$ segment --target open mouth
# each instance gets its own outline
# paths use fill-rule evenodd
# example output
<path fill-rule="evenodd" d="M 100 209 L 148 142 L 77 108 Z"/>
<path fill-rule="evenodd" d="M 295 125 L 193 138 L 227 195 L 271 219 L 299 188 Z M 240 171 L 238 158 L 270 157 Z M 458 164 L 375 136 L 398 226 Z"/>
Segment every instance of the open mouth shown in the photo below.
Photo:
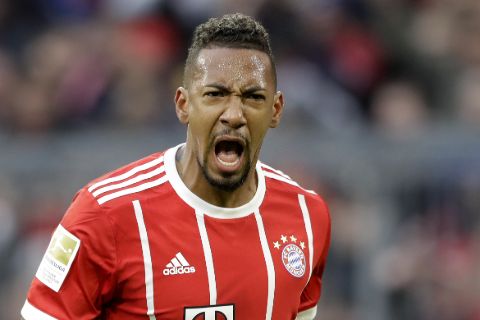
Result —
<path fill-rule="evenodd" d="M 228 138 L 222 137 L 215 142 L 215 155 L 220 165 L 227 169 L 235 169 L 240 164 L 244 150 L 244 144 L 242 140 L 233 138 Z"/>

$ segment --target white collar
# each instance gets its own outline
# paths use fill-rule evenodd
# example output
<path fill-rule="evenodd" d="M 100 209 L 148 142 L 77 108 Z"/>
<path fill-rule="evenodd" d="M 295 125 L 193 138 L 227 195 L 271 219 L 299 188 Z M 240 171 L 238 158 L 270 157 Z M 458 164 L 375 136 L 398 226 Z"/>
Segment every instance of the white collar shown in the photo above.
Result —
<path fill-rule="evenodd" d="M 249 202 L 241 206 L 233 208 L 226 208 L 213 205 L 200 198 L 188 188 L 180 177 L 177 170 L 175 157 L 178 149 L 186 143 L 182 143 L 166 151 L 164 157 L 164 163 L 167 176 L 173 188 L 180 198 L 197 211 L 203 214 L 220 219 L 227 219 L 244 217 L 252 213 L 259 208 L 263 201 L 266 189 L 265 184 L 265 178 L 259 162 L 258 160 L 256 164 L 256 172 L 258 179 L 258 186 L 255 194 Z"/>

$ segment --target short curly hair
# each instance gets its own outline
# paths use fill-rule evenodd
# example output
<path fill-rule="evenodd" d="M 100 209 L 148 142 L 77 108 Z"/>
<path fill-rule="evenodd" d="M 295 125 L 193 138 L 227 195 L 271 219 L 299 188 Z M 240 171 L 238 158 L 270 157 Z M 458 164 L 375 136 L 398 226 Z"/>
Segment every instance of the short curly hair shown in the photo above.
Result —
<path fill-rule="evenodd" d="M 241 48 L 257 50 L 266 53 L 269 57 L 272 66 L 274 81 L 276 87 L 276 72 L 273 55 L 270 43 L 269 35 L 264 26 L 253 18 L 239 13 L 227 14 L 221 17 L 212 18 L 204 23 L 197 26 L 193 34 L 192 42 L 189 48 L 184 70 L 184 85 L 187 86 L 187 80 L 190 79 L 192 68 L 199 53 L 203 49 L 218 47 L 229 48 Z"/>

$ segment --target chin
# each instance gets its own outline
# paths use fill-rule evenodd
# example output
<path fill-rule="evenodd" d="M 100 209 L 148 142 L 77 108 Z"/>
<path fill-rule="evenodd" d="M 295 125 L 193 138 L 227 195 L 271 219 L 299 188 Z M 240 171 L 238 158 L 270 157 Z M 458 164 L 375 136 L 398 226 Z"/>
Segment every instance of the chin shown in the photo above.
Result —
<path fill-rule="evenodd" d="M 219 179 L 211 178 L 207 178 L 208 182 L 214 187 L 220 190 L 230 192 L 237 190 L 238 188 L 244 184 L 245 180 L 245 179 L 242 175 L 242 177 L 234 179 L 228 178 Z"/>
<path fill-rule="evenodd" d="M 250 171 L 251 167 L 249 163 L 248 163 L 239 173 L 227 176 L 220 175 L 216 177 L 216 176 L 211 173 L 206 167 L 202 166 L 202 171 L 204 176 L 209 183 L 214 187 L 220 190 L 230 192 L 234 191 L 244 184 L 247 178 Z"/>

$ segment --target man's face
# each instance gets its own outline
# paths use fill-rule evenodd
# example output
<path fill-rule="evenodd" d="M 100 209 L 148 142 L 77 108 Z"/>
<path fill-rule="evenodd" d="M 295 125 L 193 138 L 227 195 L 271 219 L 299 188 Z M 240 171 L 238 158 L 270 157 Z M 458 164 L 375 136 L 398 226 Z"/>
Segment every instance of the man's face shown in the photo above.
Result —
<path fill-rule="evenodd" d="M 228 191 L 233 191 L 241 185 L 255 166 L 264 137 L 269 127 L 274 127 L 278 125 L 283 107 L 283 95 L 275 90 L 274 78 L 271 63 L 267 54 L 256 50 L 231 48 L 213 48 L 201 50 L 195 62 L 188 89 L 179 88 L 175 97 L 178 116 L 181 122 L 188 124 L 188 136 L 187 141 L 196 157 L 197 163 L 208 182 L 215 187 Z"/>

